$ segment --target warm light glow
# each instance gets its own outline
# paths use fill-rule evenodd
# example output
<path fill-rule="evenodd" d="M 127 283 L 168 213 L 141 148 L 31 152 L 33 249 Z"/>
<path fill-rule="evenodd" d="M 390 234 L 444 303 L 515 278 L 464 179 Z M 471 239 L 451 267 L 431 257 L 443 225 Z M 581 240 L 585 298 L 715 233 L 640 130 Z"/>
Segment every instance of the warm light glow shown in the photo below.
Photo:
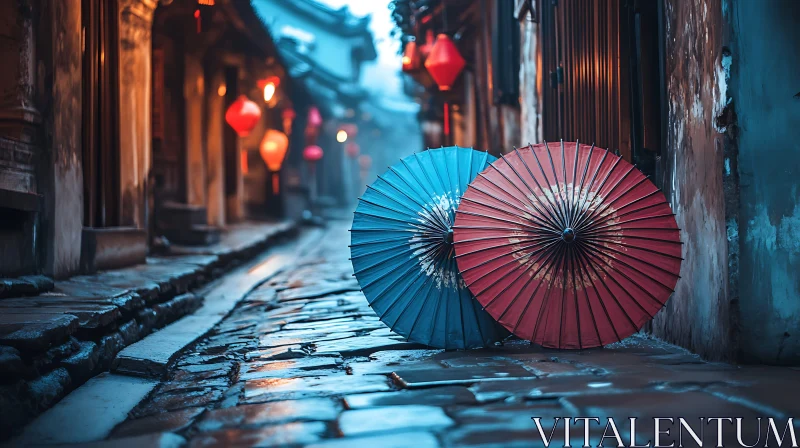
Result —
<path fill-rule="evenodd" d="M 215 0 L 197 0 L 198 5 L 213 6 L 215 5 Z"/>
<path fill-rule="evenodd" d="M 347 140 L 348 136 L 347 132 L 343 130 L 339 130 L 337 133 L 336 138 L 338 142 L 343 143 Z"/>
<path fill-rule="evenodd" d="M 264 101 L 267 102 L 271 101 L 276 91 L 276 87 L 274 83 L 273 82 L 269 82 L 264 86 L 263 93 Z"/>
<path fill-rule="evenodd" d="M 227 91 L 227 88 L 225 84 L 223 83 L 224 84 L 220 84 L 217 90 L 217 92 L 218 96 L 222 97 L 226 95 Z"/>
<path fill-rule="evenodd" d="M 405 66 L 407 66 L 411 64 L 411 58 L 408 56 L 403 56 L 402 60 L 402 64 Z"/>

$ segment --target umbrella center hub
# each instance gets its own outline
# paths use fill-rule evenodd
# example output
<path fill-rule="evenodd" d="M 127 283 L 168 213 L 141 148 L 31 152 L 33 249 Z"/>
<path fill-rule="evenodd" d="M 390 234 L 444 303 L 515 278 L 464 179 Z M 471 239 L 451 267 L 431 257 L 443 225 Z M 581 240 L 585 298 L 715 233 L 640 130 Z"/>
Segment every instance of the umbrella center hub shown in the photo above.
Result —
<path fill-rule="evenodd" d="M 564 229 L 562 233 L 562 240 L 566 242 L 567 243 L 572 243 L 575 239 L 576 235 L 574 229 L 568 227 L 568 228 Z"/>
<path fill-rule="evenodd" d="M 446 244 L 452 245 L 454 241 L 454 232 L 452 228 L 453 227 L 449 228 L 448 229 L 444 237 L 444 240 Z"/>

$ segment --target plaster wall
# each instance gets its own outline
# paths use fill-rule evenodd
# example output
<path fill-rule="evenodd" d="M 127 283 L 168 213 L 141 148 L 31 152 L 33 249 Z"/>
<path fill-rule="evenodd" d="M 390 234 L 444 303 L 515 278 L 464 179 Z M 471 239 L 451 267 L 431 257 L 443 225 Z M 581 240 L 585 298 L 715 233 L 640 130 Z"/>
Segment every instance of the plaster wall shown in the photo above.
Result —
<path fill-rule="evenodd" d="M 734 359 L 735 335 L 732 321 L 736 314 L 732 310 L 728 263 L 728 230 L 726 226 L 723 180 L 724 160 L 724 130 L 715 126 L 716 118 L 722 113 L 727 96 L 725 72 L 721 68 L 724 61 L 722 6 L 720 0 L 703 0 L 691 2 L 667 0 L 664 5 L 667 107 L 666 149 L 663 154 L 665 170 L 663 189 L 674 211 L 684 245 L 681 278 L 671 299 L 653 321 L 652 331 L 656 335 L 712 359 Z"/>
<path fill-rule="evenodd" d="M 83 175 L 81 163 L 81 120 L 75 118 L 81 116 L 81 86 L 82 60 L 81 37 L 81 11 L 68 0 L 54 0 L 43 5 L 41 27 L 49 27 L 49 31 L 39 35 L 53 40 L 42 47 L 47 52 L 38 55 L 39 87 L 43 99 L 52 103 L 44 105 L 44 142 L 43 173 L 41 185 L 45 200 L 42 221 L 45 250 L 43 272 L 59 279 L 78 272 L 80 265 L 82 224 L 83 216 Z"/>
<path fill-rule="evenodd" d="M 120 47 L 119 66 L 120 83 L 119 90 L 120 171 L 121 207 L 120 225 L 147 229 L 148 178 L 151 165 L 151 95 L 152 20 L 157 0 L 119 0 L 120 21 L 119 26 Z"/>
<path fill-rule="evenodd" d="M 800 127 L 800 88 L 798 66 L 800 56 L 800 5 L 789 0 L 762 2 L 730 2 L 724 12 L 731 22 L 735 38 L 732 47 L 731 81 L 730 87 L 738 122 L 738 164 L 740 212 L 738 237 L 740 242 L 739 267 L 739 301 L 742 314 L 739 358 L 744 362 L 758 362 L 797 365 L 800 361 L 800 230 Z"/>

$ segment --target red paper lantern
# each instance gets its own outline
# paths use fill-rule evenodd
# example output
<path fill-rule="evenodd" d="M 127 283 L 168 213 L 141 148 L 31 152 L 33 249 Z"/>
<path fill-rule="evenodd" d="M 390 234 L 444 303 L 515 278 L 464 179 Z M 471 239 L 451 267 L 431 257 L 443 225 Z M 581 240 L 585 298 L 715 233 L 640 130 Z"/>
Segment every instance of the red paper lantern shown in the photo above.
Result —
<path fill-rule="evenodd" d="M 265 163 L 272 174 L 273 193 L 277 194 L 279 191 L 279 181 L 280 177 L 278 173 L 281 167 L 288 147 L 288 137 L 283 133 L 276 130 L 270 129 L 265 132 L 264 137 L 260 145 L 260 154 Z"/>
<path fill-rule="evenodd" d="M 261 117 L 261 109 L 257 104 L 250 100 L 244 95 L 240 95 L 230 106 L 227 110 L 225 116 L 226 121 L 237 133 L 238 137 L 246 137 L 255 128 Z"/>
<path fill-rule="evenodd" d="M 282 164 L 288 148 L 288 137 L 282 132 L 273 129 L 269 129 L 265 133 L 259 149 L 262 158 L 270 171 L 276 172 L 280 170 Z"/>
<path fill-rule="evenodd" d="M 316 107 L 313 106 L 309 108 L 308 115 L 308 125 L 314 127 L 318 127 L 322 125 L 322 119 L 321 115 L 319 111 Z"/>
<path fill-rule="evenodd" d="M 421 57 L 416 41 L 411 41 L 406 44 L 403 55 L 402 60 L 402 69 L 404 72 L 417 71 L 421 66 Z"/>
<path fill-rule="evenodd" d="M 358 156 L 360 152 L 360 148 L 358 144 L 353 142 L 351 142 L 346 144 L 345 149 L 346 154 L 351 158 L 354 158 Z"/>
<path fill-rule="evenodd" d="M 319 161 L 323 156 L 323 152 L 322 148 L 316 145 L 309 145 L 304 149 L 303 154 L 303 158 L 308 162 L 313 163 Z"/>
<path fill-rule="evenodd" d="M 366 154 L 365 154 L 358 156 L 358 162 L 359 166 L 362 171 L 366 171 L 370 169 L 372 164 L 372 160 L 370 156 Z"/>
<path fill-rule="evenodd" d="M 465 66 L 466 62 L 450 38 L 444 34 L 439 34 L 435 43 L 431 49 L 426 61 L 425 66 L 439 87 L 443 91 L 448 91 L 451 87 Z"/>

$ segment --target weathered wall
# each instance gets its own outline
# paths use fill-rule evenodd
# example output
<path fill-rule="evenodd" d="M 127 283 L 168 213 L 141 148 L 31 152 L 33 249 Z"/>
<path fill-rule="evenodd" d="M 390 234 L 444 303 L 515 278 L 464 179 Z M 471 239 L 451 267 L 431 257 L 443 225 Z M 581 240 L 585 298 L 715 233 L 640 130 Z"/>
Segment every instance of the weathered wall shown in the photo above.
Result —
<path fill-rule="evenodd" d="M 119 36 L 120 40 L 119 72 L 120 80 L 119 94 L 120 169 L 121 209 L 121 225 L 147 228 L 147 183 L 151 162 L 151 54 L 152 50 L 151 33 L 153 14 L 157 0 L 119 0 L 120 8 Z"/>
<path fill-rule="evenodd" d="M 732 7 L 726 10 L 732 24 L 735 37 L 732 53 L 731 93 L 735 103 L 739 126 L 740 226 L 740 266 L 739 290 L 741 314 L 740 359 L 744 362 L 800 364 L 800 229 L 800 195 L 798 179 L 800 172 L 800 99 L 796 96 L 800 88 L 800 5 L 794 0 L 762 2 L 732 2 Z"/>
<path fill-rule="evenodd" d="M 224 171 L 224 141 L 223 137 L 224 115 L 224 96 L 218 95 L 218 89 L 224 82 L 224 77 L 221 69 L 217 68 L 206 78 L 212 80 L 206 86 L 206 112 L 205 131 L 207 158 L 206 169 L 207 215 L 207 224 L 215 226 L 223 227 L 226 221 L 225 210 Z"/>
<path fill-rule="evenodd" d="M 521 42 L 520 48 L 521 54 L 520 63 L 520 100 L 521 104 L 520 123 L 520 136 L 518 145 L 525 145 L 529 142 L 538 143 L 542 141 L 543 132 L 542 127 L 542 113 L 540 100 L 542 91 L 542 78 L 539 68 L 541 64 L 541 54 L 538 39 L 539 25 L 530 20 L 527 12 L 520 20 L 521 30 L 520 34 Z"/>
<path fill-rule="evenodd" d="M 728 246 L 723 188 L 724 155 L 722 130 L 715 125 L 715 118 L 722 113 L 727 98 L 725 73 L 722 67 L 723 31 L 722 8 L 720 0 L 701 0 L 695 1 L 665 0 L 666 83 L 668 104 L 664 191 L 675 213 L 684 244 L 681 278 L 671 299 L 664 310 L 657 315 L 653 323 L 654 334 L 712 359 L 732 359 L 734 355 L 731 306 L 728 279 Z"/>
<path fill-rule="evenodd" d="M 81 116 L 81 77 L 82 69 L 81 12 L 71 0 L 55 0 L 43 3 L 39 35 L 42 40 L 38 57 L 39 93 L 43 103 L 40 108 L 43 112 L 43 145 L 45 149 L 41 167 L 40 191 L 44 194 L 44 209 L 42 215 L 42 226 L 45 248 L 43 271 L 48 275 L 60 278 L 77 272 L 80 264 L 83 211 L 83 177 L 81 165 L 81 120 L 75 118 Z"/>

